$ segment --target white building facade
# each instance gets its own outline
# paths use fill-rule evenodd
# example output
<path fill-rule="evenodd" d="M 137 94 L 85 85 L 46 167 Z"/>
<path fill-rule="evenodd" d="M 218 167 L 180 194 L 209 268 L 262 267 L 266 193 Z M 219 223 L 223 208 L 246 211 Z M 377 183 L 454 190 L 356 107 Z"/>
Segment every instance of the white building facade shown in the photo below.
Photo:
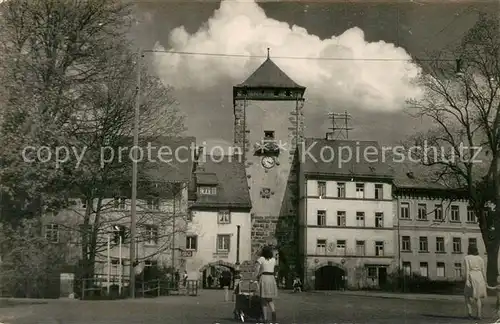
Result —
<path fill-rule="evenodd" d="M 394 220 L 394 212 L 392 196 L 392 179 L 387 170 L 379 168 L 379 173 L 375 172 L 378 166 L 360 168 L 357 173 L 351 171 L 354 164 L 346 165 L 344 169 L 325 165 L 323 169 L 319 162 L 311 163 L 303 160 L 299 175 L 300 198 L 299 205 L 299 229 L 300 253 L 304 262 L 304 279 L 310 288 L 320 290 L 329 290 L 343 288 L 360 288 L 378 286 L 387 280 L 387 275 L 395 266 L 394 258 L 396 254 L 393 230 Z M 319 147 L 330 145 L 336 150 L 340 145 L 350 146 L 355 145 L 353 141 L 339 141 L 319 140 Z M 369 145 L 378 145 L 370 141 Z"/>
<path fill-rule="evenodd" d="M 209 275 L 213 278 L 219 277 L 222 271 L 227 271 L 234 275 L 238 265 L 251 259 L 251 234 L 252 228 L 250 195 L 249 195 L 244 164 L 239 162 L 237 158 L 223 157 L 219 160 L 210 159 L 196 165 L 190 193 L 190 215 L 182 253 L 182 259 L 189 278 L 200 280 L 204 288 L 209 286 L 207 279 Z"/>

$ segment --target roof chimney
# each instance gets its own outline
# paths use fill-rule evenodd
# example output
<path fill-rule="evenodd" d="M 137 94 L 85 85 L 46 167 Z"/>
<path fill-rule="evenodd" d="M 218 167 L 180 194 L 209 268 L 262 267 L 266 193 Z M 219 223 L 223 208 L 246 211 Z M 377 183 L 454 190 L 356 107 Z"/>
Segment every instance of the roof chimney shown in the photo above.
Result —
<path fill-rule="evenodd" d="M 327 133 L 326 134 L 325 139 L 328 140 L 334 140 L 334 134 L 333 132 L 329 132 Z"/>

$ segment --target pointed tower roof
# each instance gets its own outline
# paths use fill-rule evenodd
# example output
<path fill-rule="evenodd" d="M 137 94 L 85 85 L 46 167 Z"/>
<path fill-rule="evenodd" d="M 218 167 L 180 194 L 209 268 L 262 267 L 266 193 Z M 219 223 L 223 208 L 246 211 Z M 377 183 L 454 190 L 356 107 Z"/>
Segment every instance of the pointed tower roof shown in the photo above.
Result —
<path fill-rule="evenodd" d="M 256 70 L 242 83 L 236 86 L 238 87 L 257 88 L 275 88 L 298 89 L 305 89 L 305 87 L 298 84 L 294 81 L 284 72 L 270 59 L 269 52 L 269 47 L 268 52 L 267 59 L 262 63 L 260 67 Z"/>

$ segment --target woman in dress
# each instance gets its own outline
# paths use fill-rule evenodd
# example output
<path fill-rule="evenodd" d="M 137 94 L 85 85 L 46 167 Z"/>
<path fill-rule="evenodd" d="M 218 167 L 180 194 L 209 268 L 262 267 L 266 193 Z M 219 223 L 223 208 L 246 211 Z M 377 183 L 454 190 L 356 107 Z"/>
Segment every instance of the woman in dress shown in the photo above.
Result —
<path fill-rule="evenodd" d="M 471 244 L 468 248 L 468 255 L 464 257 L 465 269 L 465 276 L 466 282 L 464 292 L 468 316 L 472 318 L 472 311 L 473 305 L 476 306 L 477 312 L 477 319 L 482 318 L 482 299 L 487 296 L 486 289 L 487 286 L 486 281 L 486 277 L 484 261 L 479 255 L 477 247 Z"/>
<path fill-rule="evenodd" d="M 276 322 L 276 311 L 273 299 L 277 297 L 278 291 L 275 277 L 275 273 L 276 260 L 273 255 L 273 251 L 270 246 L 265 246 L 262 250 L 261 257 L 257 260 L 256 271 L 256 276 L 259 283 L 259 289 L 262 305 L 262 311 L 265 323 L 267 320 L 267 309 L 270 309 L 272 313 L 272 322 Z"/>

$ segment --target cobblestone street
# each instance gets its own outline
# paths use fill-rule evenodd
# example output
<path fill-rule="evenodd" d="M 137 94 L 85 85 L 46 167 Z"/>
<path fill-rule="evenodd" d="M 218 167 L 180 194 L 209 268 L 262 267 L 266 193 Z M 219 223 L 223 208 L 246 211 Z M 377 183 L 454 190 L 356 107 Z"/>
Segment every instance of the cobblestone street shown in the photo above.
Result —
<path fill-rule="evenodd" d="M 146 323 L 150 324 L 179 323 L 234 323 L 232 316 L 233 303 L 223 301 L 222 291 L 202 291 L 199 297 L 175 296 L 153 299 L 145 299 L 118 301 L 101 301 L 55 300 L 42 305 L 20 305 L 0 309 L 0 318 L 3 323 L 14 324 L 79 324 Z M 446 297 L 434 300 L 416 300 L 400 299 L 409 297 L 393 298 L 366 296 L 357 296 L 347 293 L 336 292 L 328 293 L 312 293 L 292 294 L 288 292 L 282 292 L 276 304 L 279 323 L 470 323 L 474 322 L 464 318 L 464 306 L 461 299 L 455 296 L 446 301 Z M 488 300 L 485 307 L 485 323 L 494 323 L 493 312 L 494 301 Z"/>

